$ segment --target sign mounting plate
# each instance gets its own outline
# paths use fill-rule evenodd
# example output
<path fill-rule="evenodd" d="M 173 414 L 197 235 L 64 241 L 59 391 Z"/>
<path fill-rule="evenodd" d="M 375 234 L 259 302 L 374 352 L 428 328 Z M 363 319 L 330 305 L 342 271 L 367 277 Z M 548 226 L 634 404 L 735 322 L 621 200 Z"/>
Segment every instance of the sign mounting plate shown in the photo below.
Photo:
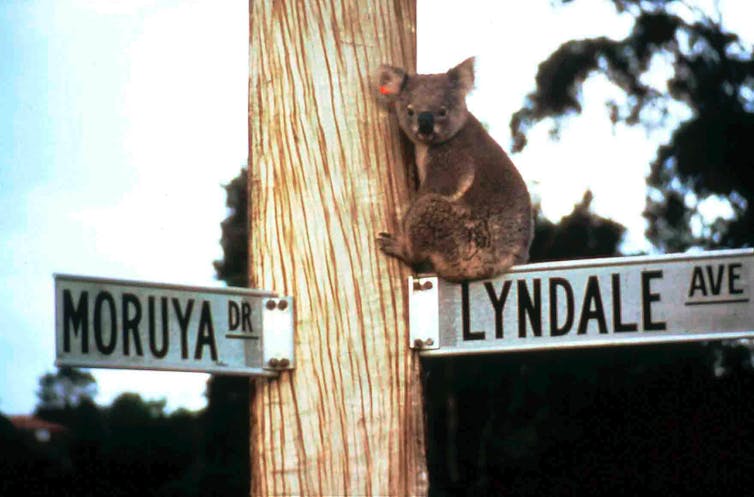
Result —
<path fill-rule="evenodd" d="M 513 268 L 509 273 L 495 280 L 456 284 L 436 280 L 436 302 L 426 302 L 427 291 L 420 285 L 411 285 L 412 300 L 422 304 L 410 307 L 412 347 L 421 349 L 424 356 L 473 354 L 536 349 L 747 338 L 754 338 L 754 305 L 752 283 L 754 276 L 754 250 L 746 249 L 675 255 L 597 259 L 524 265 Z M 413 341 L 414 334 L 426 334 L 426 323 L 433 322 L 434 316 L 428 314 L 430 308 L 437 309 L 439 346 L 431 348 Z M 414 323 L 423 323 L 424 329 L 414 331 Z"/>
<path fill-rule="evenodd" d="M 208 288 L 55 274 L 56 330 L 56 364 L 61 365 L 91 367 L 191 371 L 221 374 L 276 376 L 279 370 L 293 369 L 293 301 L 291 297 L 279 297 L 273 292 L 240 288 Z"/>

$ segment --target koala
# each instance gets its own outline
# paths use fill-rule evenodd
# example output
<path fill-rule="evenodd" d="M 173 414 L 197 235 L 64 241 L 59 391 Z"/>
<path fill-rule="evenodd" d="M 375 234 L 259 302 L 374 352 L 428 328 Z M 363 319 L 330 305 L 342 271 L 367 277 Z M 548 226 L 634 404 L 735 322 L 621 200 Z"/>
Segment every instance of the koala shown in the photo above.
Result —
<path fill-rule="evenodd" d="M 415 146 L 415 157 L 419 183 L 418 190 L 402 222 L 399 233 L 379 233 L 377 239 L 379 247 L 385 254 L 395 257 L 416 268 L 428 265 L 443 279 L 454 282 L 492 278 L 507 271 L 512 265 L 526 262 L 532 237 L 532 213 L 530 196 L 521 175 L 507 155 L 466 107 L 465 98 L 474 84 L 474 59 L 470 58 L 443 74 L 408 74 L 402 69 L 386 65 L 380 67 L 376 76 L 378 99 L 393 109 L 397 115 L 399 126 Z"/>

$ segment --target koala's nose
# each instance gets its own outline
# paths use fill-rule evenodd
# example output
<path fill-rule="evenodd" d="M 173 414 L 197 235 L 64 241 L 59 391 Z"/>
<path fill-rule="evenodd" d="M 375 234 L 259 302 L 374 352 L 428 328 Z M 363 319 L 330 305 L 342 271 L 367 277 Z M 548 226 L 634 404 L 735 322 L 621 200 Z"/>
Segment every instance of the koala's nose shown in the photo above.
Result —
<path fill-rule="evenodd" d="M 419 133 L 427 135 L 431 134 L 433 132 L 434 124 L 434 118 L 432 112 L 423 112 L 418 114 L 417 121 L 418 121 Z"/>

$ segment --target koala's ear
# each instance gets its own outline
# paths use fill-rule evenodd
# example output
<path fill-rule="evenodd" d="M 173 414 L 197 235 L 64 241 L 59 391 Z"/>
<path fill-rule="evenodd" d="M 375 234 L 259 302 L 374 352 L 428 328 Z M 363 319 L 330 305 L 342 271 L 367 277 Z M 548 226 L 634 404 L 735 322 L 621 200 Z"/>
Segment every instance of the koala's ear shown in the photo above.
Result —
<path fill-rule="evenodd" d="M 404 70 L 399 68 L 383 64 L 379 68 L 375 77 L 374 85 L 378 93 L 380 100 L 387 103 L 394 101 L 400 93 L 405 85 L 408 76 Z"/>
<path fill-rule="evenodd" d="M 475 60 L 474 57 L 470 57 L 448 71 L 447 74 L 453 84 L 463 92 L 464 94 L 469 92 L 474 87 L 474 64 Z"/>

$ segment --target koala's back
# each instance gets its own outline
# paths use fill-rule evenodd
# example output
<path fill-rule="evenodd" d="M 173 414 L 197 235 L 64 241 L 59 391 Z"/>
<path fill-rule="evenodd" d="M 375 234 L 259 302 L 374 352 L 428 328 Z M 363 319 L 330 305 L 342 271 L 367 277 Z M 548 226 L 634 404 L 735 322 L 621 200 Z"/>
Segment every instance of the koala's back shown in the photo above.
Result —
<path fill-rule="evenodd" d="M 416 200 L 407 214 L 405 226 L 415 250 L 428 258 L 438 273 L 448 280 L 475 279 L 491 277 L 504 271 L 511 265 L 527 262 L 532 230 L 531 207 L 529 193 L 520 174 L 503 150 L 487 133 L 477 119 L 469 114 L 468 121 L 451 140 L 428 147 L 424 165 L 425 177 Z"/>

